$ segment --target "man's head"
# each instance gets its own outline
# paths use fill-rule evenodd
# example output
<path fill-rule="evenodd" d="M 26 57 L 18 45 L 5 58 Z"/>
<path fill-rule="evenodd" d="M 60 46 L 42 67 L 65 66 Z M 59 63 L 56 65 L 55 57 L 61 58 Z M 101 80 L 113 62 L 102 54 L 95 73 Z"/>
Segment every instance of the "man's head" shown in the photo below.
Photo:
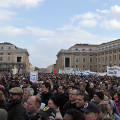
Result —
<path fill-rule="evenodd" d="M 76 102 L 76 106 L 82 108 L 80 107 L 84 107 L 85 104 L 88 103 L 89 99 L 89 96 L 84 93 L 79 93 L 77 96 Z"/>
<path fill-rule="evenodd" d="M 98 114 L 99 116 L 100 111 L 98 107 L 95 103 L 91 102 L 89 102 L 86 104 L 85 105 L 83 109 L 81 109 L 84 113 L 85 120 L 97 120 L 98 118 Z"/>
<path fill-rule="evenodd" d="M 23 82 L 23 87 L 27 87 L 29 85 L 29 81 L 26 79 L 24 79 Z"/>
<path fill-rule="evenodd" d="M 74 86 L 75 82 L 75 80 L 74 79 L 70 79 L 69 81 L 69 85 L 70 87 Z"/>
<path fill-rule="evenodd" d="M 104 99 L 104 95 L 103 92 L 95 92 L 93 99 L 94 99 L 94 102 L 99 102 Z"/>
<path fill-rule="evenodd" d="M 31 115 L 36 113 L 39 109 L 41 105 L 41 100 L 39 96 L 31 96 L 27 101 L 26 108 L 26 112 Z"/>
<path fill-rule="evenodd" d="M 65 87 L 61 85 L 58 87 L 58 92 L 59 94 L 63 94 L 65 90 Z"/>
<path fill-rule="evenodd" d="M 107 106 L 107 104 L 100 103 L 102 104 L 98 104 L 99 110 L 100 110 L 99 119 L 102 120 L 104 120 L 102 119 L 106 117 L 104 116 L 107 116 L 109 114 Z"/>
<path fill-rule="evenodd" d="M 23 94 L 23 99 L 27 100 L 29 97 L 34 95 L 34 91 L 33 88 L 25 88 Z"/>
<path fill-rule="evenodd" d="M 49 91 L 51 88 L 51 86 L 49 82 L 44 82 L 42 85 L 42 92 L 45 93 L 49 92 Z"/>
<path fill-rule="evenodd" d="M 62 120 L 85 120 L 83 114 L 79 111 L 75 109 L 70 109 L 67 111 L 66 112 L 64 116 L 64 119 Z"/>
<path fill-rule="evenodd" d="M 41 109 L 38 113 L 39 115 L 39 119 L 37 120 L 55 120 L 56 113 L 54 109 L 49 107 L 44 107 L 42 111 Z"/>
<path fill-rule="evenodd" d="M 79 93 L 79 90 L 75 89 L 73 89 L 69 91 L 69 101 L 70 99 L 71 103 L 75 103 L 77 98 L 77 94 Z"/>
<path fill-rule="evenodd" d="M 22 88 L 18 87 L 15 87 L 9 90 L 10 96 L 11 101 L 12 100 L 21 99 L 23 94 L 23 92 Z"/>

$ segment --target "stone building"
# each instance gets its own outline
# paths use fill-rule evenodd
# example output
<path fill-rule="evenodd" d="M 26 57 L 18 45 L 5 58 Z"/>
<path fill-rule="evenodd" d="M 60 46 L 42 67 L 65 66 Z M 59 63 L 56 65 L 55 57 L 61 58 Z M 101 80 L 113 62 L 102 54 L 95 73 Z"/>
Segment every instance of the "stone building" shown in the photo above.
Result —
<path fill-rule="evenodd" d="M 56 65 L 57 72 L 61 69 L 63 70 L 73 68 L 75 69 L 88 70 L 95 72 L 106 72 L 106 66 L 113 67 L 111 66 L 117 65 L 115 66 L 120 66 L 120 39 L 105 43 L 103 43 L 98 45 L 82 44 L 76 44 L 71 47 L 67 50 L 63 50 L 63 49 L 58 52 L 57 57 L 57 67 Z"/>
<path fill-rule="evenodd" d="M 4 42 L 5 43 L 0 43 L 0 72 L 12 72 L 12 69 L 17 68 L 18 70 L 19 73 L 20 71 L 21 75 L 24 71 L 25 73 L 28 68 L 29 70 L 29 54 L 27 50 L 25 49 L 19 48 L 14 45 L 10 43 Z"/>

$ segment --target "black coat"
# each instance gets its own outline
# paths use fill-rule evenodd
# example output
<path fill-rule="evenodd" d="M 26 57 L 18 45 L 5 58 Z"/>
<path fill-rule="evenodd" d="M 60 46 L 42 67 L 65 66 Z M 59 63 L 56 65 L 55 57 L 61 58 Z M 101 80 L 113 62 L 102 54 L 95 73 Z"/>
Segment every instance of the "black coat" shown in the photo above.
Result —
<path fill-rule="evenodd" d="M 60 94 L 58 95 L 60 100 L 60 106 L 59 104 L 60 113 L 62 111 L 63 107 L 66 103 L 67 102 L 69 101 L 69 96 L 67 94 L 63 93 L 64 94 Z"/>
<path fill-rule="evenodd" d="M 71 104 L 71 101 L 68 101 L 63 107 L 63 108 L 61 113 L 64 118 L 64 116 L 66 111 L 70 109 L 74 109 L 72 108 L 77 109 L 76 104 L 76 103 Z"/>
<path fill-rule="evenodd" d="M 16 100 L 12 101 L 9 101 L 8 104 L 8 110 L 7 108 L 8 114 L 8 120 L 25 120 L 25 109 L 23 105 L 21 104 L 21 100 Z"/>
<path fill-rule="evenodd" d="M 50 92 L 46 93 L 42 93 L 41 96 L 41 102 L 46 104 L 44 105 L 47 106 L 48 105 L 48 101 L 50 98 L 51 96 L 52 98 L 52 93 Z"/>

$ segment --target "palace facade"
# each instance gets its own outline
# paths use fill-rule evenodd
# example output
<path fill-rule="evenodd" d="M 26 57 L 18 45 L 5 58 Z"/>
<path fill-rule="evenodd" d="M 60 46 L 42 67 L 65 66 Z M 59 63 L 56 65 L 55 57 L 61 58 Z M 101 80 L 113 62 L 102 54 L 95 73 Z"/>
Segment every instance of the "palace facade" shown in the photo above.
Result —
<path fill-rule="evenodd" d="M 57 72 L 61 69 L 63 70 L 73 68 L 75 69 L 88 70 L 95 72 L 106 72 L 106 68 L 107 66 L 111 67 L 117 65 L 115 66 L 120 66 L 120 39 L 112 41 L 111 42 L 103 43 L 99 45 L 81 44 L 76 44 L 71 47 L 67 50 L 65 50 L 63 49 L 58 52 L 57 57 L 57 61 L 56 68 Z"/>
<path fill-rule="evenodd" d="M 12 72 L 12 69 L 17 68 L 19 70 L 21 70 L 22 74 L 24 71 L 25 73 L 28 68 L 29 70 L 29 54 L 27 50 L 25 49 L 19 48 L 14 45 L 10 43 L 4 42 L 5 43 L 0 43 L 0 72 Z"/>

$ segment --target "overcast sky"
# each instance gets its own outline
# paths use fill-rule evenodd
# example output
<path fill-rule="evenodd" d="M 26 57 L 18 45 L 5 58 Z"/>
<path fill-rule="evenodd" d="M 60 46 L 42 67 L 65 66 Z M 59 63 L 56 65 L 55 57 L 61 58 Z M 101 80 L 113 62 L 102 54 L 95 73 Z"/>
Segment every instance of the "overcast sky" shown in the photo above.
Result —
<path fill-rule="evenodd" d="M 120 0 L 0 0 L 0 43 L 6 42 L 10 42 L 18 47 L 27 49 L 30 55 L 29 57 L 31 65 L 43 68 L 55 63 L 57 59 L 56 54 L 62 49 L 67 49 L 74 45 L 79 43 L 94 44 L 99 44 L 115 40 L 120 38 Z"/>

